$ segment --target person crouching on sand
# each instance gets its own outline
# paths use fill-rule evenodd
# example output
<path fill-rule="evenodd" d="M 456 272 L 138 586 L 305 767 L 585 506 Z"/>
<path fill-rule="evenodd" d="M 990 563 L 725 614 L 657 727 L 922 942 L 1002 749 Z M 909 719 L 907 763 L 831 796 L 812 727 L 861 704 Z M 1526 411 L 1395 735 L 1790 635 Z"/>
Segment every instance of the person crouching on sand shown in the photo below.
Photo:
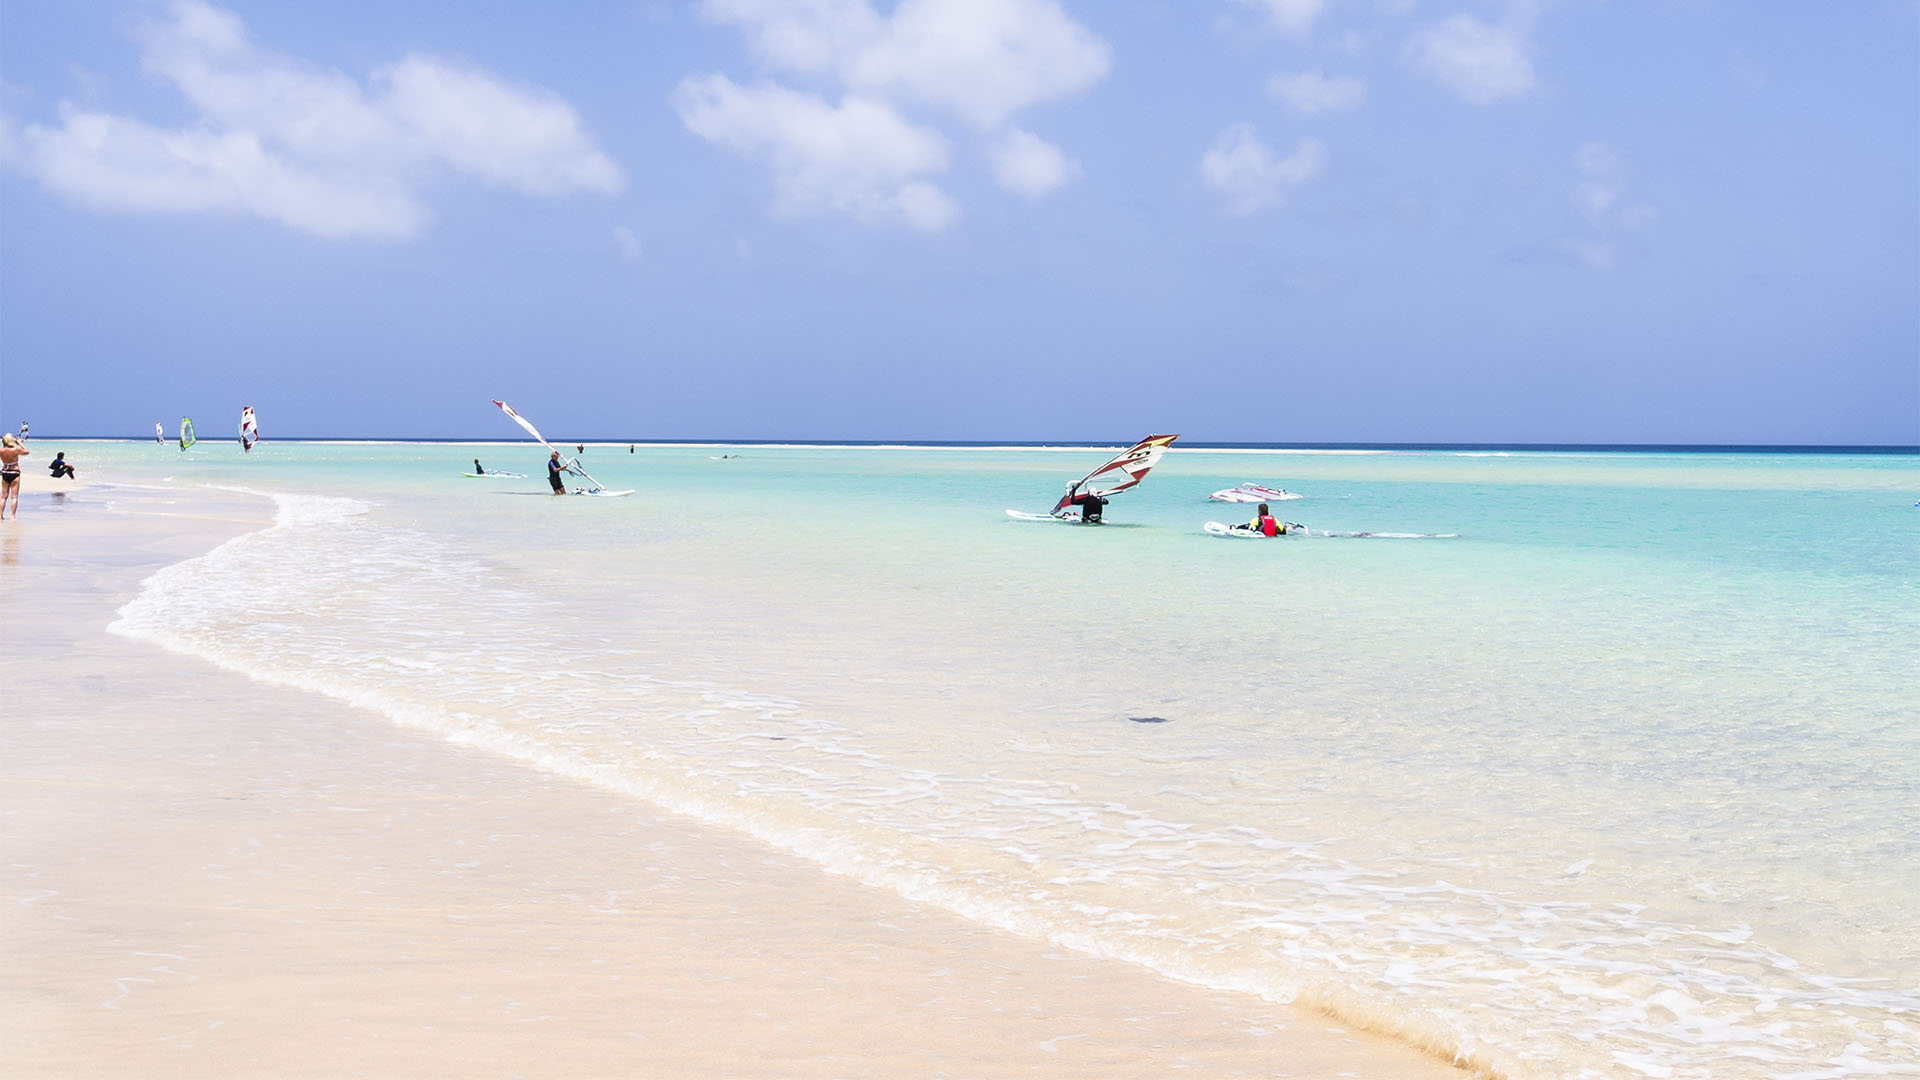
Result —
<path fill-rule="evenodd" d="M 59 452 L 49 466 L 51 476 L 56 479 L 65 478 L 73 478 L 77 476 L 75 468 L 64 460 L 64 452 Z"/>
<path fill-rule="evenodd" d="M 0 434 L 0 519 L 4 519 L 8 500 L 13 502 L 14 517 L 18 516 L 18 502 L 21 480 L 19 458 L 31 452 L 11 433 Z"/>

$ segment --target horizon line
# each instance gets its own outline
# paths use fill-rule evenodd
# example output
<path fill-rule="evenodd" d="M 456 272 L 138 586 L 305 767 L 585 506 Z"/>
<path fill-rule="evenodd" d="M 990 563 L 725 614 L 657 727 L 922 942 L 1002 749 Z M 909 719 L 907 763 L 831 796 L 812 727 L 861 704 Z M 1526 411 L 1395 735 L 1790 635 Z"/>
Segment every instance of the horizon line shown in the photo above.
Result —
<path fill-rule="evenodd" d="M 1920 444 L 1766 443 L 1439 442 L 1429 441 L 1395 442 L 1338 441 L 1317 442 L 1193 441 L 1182 442 L 1181 449 L 1220 450 L 1524 451 L 1539 452 L 1655 452 L 1920 454 Z M 701 447 L 730 446 L 830 448 L 955 448 L 988 449 L 1106 448 L 1124 443 L 1076 440 L 815 439 L 763 438 L 634 438 L 594 437 L 567 440 L 575 444 L 600 446 Z M 262 441 L 325 444 L 381 443 L 431 445 L 537 445 L 531 440 L 515 440 L 490 437 L 319 436 L 300 435 Z M 175 441 L 132 436 L 47 434 L 38 437 L 42 441 L 130 442 L 169 445 Z M 215 443 L 227 440 L 222 436 L 197 441 Z"/>

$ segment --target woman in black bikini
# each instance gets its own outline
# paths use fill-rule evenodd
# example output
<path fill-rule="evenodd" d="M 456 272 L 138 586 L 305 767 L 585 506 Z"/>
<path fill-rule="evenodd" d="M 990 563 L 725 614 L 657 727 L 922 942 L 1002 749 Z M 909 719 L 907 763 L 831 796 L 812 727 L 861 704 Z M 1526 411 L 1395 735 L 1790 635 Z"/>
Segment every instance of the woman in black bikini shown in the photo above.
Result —
<path fill-rule="evenodd" d="M 0 436 L 0 520 L 5 517 L 6 504 L 11 499 L 16 519 L 18 514 L 18 498 L 21 481 L 19 457 L 31 453 L 11 432 Z"/>

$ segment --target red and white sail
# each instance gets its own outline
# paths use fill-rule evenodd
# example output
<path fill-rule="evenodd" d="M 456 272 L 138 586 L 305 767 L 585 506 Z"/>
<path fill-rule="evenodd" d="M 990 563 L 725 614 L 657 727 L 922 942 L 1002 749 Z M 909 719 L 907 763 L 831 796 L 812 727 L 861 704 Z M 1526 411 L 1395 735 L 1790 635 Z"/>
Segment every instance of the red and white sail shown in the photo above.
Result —
<path fill-rule="evenodd" d="M 1181 436 L 1174 435 L 1150 435 L 1109 460 L 1074 484 L 1054 507 L 1055 514 L 1067 507 L 1075 495 L 1109 496 L 1138 485 L 1163 456 L 1171 444 Z"/>
<path fill-rule="evenodd" d="M 239 439 L 244 451 L 250 451 L 252 446 L 259 441 L 260 435 L 255 410 L 250 406 L 245 406 L 242 411 L 239 426 Z"/>

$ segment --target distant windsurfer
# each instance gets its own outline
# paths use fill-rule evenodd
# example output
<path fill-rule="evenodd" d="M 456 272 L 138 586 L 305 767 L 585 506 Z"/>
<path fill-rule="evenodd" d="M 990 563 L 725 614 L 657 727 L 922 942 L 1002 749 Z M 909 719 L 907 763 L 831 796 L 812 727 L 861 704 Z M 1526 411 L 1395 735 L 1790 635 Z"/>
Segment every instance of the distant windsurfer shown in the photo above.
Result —
<path fill-rule="evenodd" d="M 156 422 L 156 426 L 155 435 L 156 443 L 164 445 L 166 441 L 163 425 L 159 422 Z"/>
<path fill-rule="evenodd" d="M 0 434 L 0 519 L 4 519 L 7 503 L 11 500 L 16 520 L 18 515 L 18 499 L 21 483 L 19 457 L 31 453 L 22 442 L 10 433 Z"/>
<path fill-rule="evenodd" d="M 473 460 L 475 474 L 481 476 L 486 475 L 486 472 L 477 458 Z"/>
<path fill-rule="evenodd" d="M 565 484 L 561 474 L 573 471 L 562 461 L 558 450 L 553 450 L 547 465 L 550 485 L 554 494 L 563 495 L 567 493 Z"/>

